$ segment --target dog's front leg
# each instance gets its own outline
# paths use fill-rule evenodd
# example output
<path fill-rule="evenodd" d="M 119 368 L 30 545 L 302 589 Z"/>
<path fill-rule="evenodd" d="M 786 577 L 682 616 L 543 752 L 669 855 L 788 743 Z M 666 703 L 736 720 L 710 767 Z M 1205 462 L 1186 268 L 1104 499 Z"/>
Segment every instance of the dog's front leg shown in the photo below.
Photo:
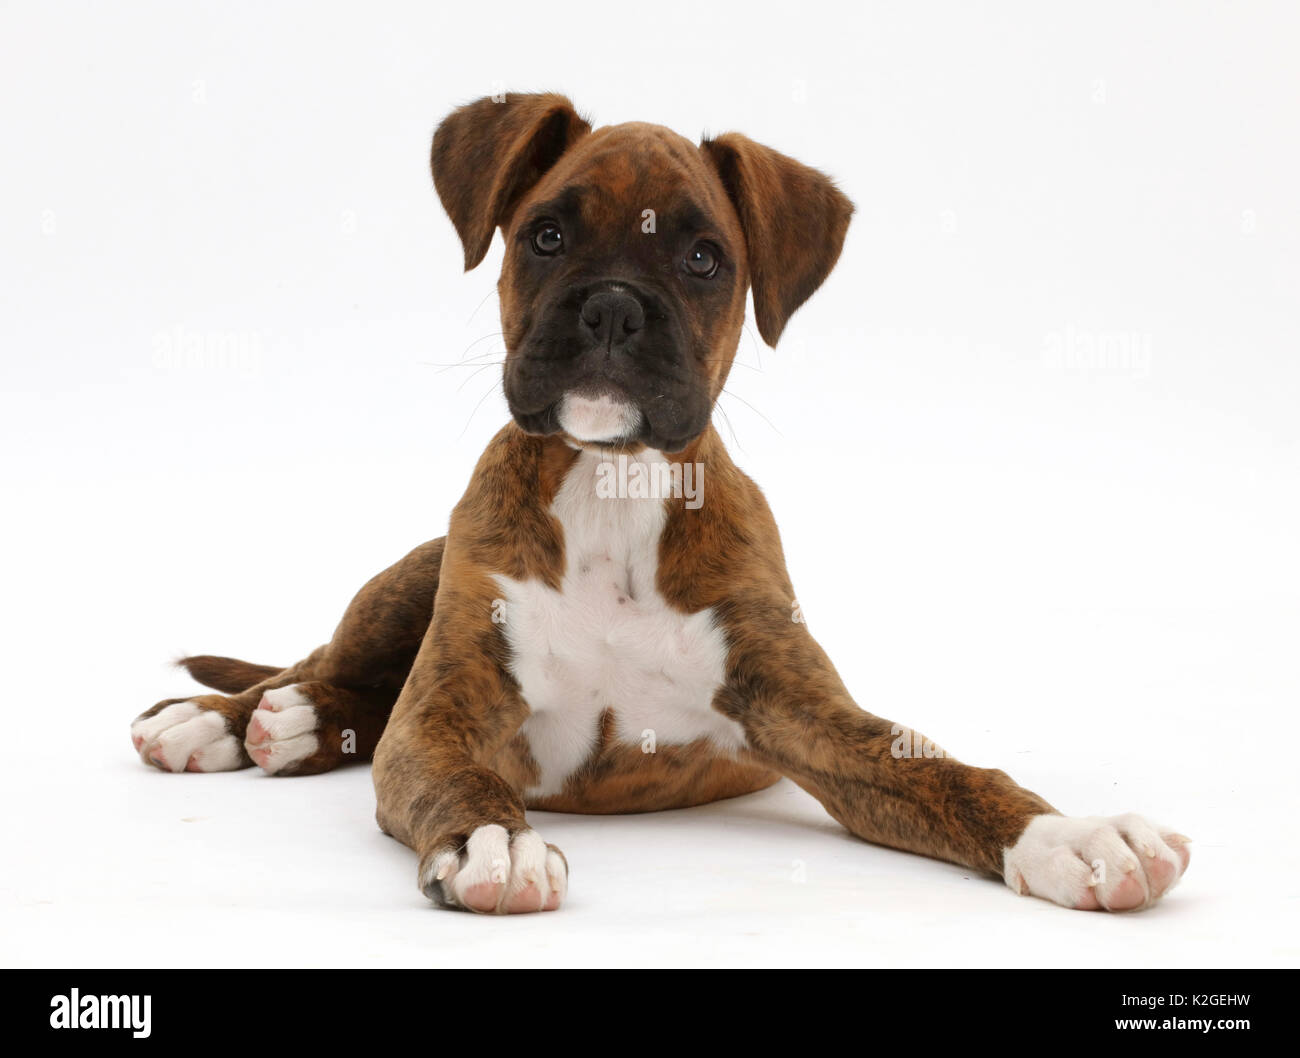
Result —
<path fill-rule="evenodd" d="M 792 622 L 779 600 L 753 600 L 732 610 L 746 615 L 745 629 L 733 631 L 727 684 L 716 704 L 744 727 L 749 747 L 761 761 L 778 769 L 818 798 L 830 814 L 856 835 L 873 842 L 958 863 L 1004 878 L 1015 891 L 1040 896 L 1071 908 L 1127 910 L 1148 906 L 1172 887 L 1188 864 L 1187 839 L 1133 815 L 1074 818 L 1062 816 L 1039 796 L 1017 785 L 1005 772 L 963 764 L 920 735 L 862 710 L 849 696 L 829 660 L 802 624 Z"/>
<path fill-rule="evenodd" d="M 488 764 L 513 739 L 529 710 L 502 668 L 504 652 L 499 632 L 491 622 L 492 592 L 484 580 L 475 591 L 463 583 L 449 584 L 444 573 L 433 620 L 376 751 L 373 771 L 380 827 L 419 853 L 418 885 L 437 905 L 488 913 L 508 913 L 557 909 L 565 896 L 568 866 L 559 850 L 547 844 L 527 825 L 521 793 Z"/>

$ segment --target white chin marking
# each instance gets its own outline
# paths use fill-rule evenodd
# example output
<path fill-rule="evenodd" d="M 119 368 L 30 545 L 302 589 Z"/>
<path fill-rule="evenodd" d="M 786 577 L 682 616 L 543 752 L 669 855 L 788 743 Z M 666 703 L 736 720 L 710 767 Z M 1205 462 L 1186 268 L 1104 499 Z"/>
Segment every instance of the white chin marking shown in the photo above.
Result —
<path fill-rule="evenodd" d="M 629 436 L 639 429 L 642 417 L 639 409 L 629 403 L 604 395 L 592 398 L 569 394 L 563 398 L 558 415 L 559 424 L 564 431 L 577 441 L 594 442 L 618 440 Z"/>

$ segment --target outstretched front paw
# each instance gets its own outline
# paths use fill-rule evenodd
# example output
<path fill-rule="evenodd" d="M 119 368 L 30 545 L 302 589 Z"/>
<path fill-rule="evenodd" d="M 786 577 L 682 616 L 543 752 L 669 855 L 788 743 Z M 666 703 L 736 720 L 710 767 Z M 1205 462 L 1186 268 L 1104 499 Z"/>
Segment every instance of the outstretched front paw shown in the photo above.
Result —
<path fill-rule="evenodd" d="M 475 828 L 462 848 L 445 848 L 426 855 L 420 864 L 419 883 L 422 891 L 440 906 L 496 914 L 558 910 L 566 894 L 568 868 L 563 854 L 530 829 L 521 830 L 511 837 L 503 826 L 493 824 Z"/>
<path fill-rule="evenodd" d="M 1043 814 L 1032 819 L 1015 845 L 1004 851 L 1004 873 L 1005 882 L 1018 893 L 1037 896 L 1073 909 L 1121 911 L 1138 910 L 1151 906 L 1177 883 L 1186 869 L 1190 856 L 1187 837 L 1157 826 L 1135 813 L 1111 817 L 1069 817 Z"/>

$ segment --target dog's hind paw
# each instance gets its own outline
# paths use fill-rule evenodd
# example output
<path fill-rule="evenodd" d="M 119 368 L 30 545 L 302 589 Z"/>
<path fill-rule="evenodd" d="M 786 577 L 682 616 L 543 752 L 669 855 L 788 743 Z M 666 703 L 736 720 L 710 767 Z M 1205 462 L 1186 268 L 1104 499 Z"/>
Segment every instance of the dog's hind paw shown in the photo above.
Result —
<path fill-rule="evenodd" d="M 530 829 L 520 830 L 512 839 L 504 827 L 496 824 L 476 827 L 462 848 L 445 848 L 425 856 L 420 866 L 419 879 L 421 890 L 440 906 L 484 913 L 504 914 L 557 910 L 566 896 L 568 869 L 563 854 Z"/>
<path fill-rule="evenodd" d="M 1033 818 L 1017 842 L 1004 853 L 1004 879 L 1017 893 L 1037 896 L 1076 910 L 1136 911 L 1151 906 L 1179 881 L 1190 860 L 1187 837 L 1157 826 L 1135 813 L 1111 817 L 1068 817 L 1047 814 Z"/>
<path fill-rule="evenodd" d="M 132 743 L 144 762 L 170 772 L 209 772 L 233 770 L 249 766 L 250 762 L 232 729 L 228 718 L 219 707 L 226 700 L 215 696 L 201 696 L 196 698 L 162 703 L 138 717 L 131 725 Z"/>
<path fill-rule="evenodd" d="M 318 751 L 320 743 L 317 732 L 319 723 L 318 710 L 312 700 L 295 685 L 266 691 L 249 721 L 243 746 L 255 763 L 270 774 L 294 772 Z"/>

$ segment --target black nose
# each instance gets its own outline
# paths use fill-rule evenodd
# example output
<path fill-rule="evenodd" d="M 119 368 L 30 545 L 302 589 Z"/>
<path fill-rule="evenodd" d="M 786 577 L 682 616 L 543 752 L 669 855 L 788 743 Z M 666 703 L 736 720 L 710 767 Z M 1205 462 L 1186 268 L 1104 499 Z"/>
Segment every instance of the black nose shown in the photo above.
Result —
<path fill-rule="evenodd" d="M 582 323 L 592 332 L 599 346 L 614 350 L 623 344 L 628 336 L 643 328 L 645 321 L 644 308 L 636 298 L 626 293 L 614 291 L 602 291 L 588 297 L 582 307 L 580 314 Z"/>

